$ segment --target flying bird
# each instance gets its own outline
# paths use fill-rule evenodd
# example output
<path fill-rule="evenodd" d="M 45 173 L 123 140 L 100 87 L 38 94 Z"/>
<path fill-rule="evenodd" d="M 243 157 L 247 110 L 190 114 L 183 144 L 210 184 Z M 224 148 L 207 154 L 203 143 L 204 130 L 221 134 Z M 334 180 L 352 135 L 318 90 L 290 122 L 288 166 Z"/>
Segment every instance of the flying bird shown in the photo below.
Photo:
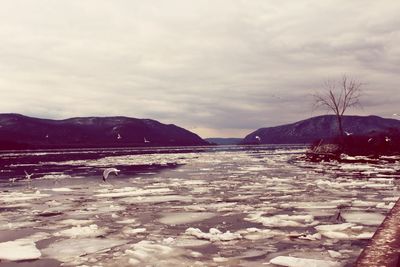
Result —
<path fill-rule="evenodd" d="M 386 142 L 390 142 L 391 140 L 389 137 L 385 136 L 385 140 Z"/>
<path fill-rule="evenodd" d="M 374 138 L 369 138 L 368 141 L 369 144 L 373 139 Z"/>
<path fill-rule="evenodd" d="M 255 136 L 255 139 L 260 142 L 261 140 L 262 139 L 258 136 Z"/>
<path fill-rule="evenodd" d="M 107 181 L 106 180 L 111 173 L 112 175 L 112 173 L 116 175 L 117 176 L 120 171 L 121 170 L 119 170 L 115 168 L 108 168 L 104 170 L 103 173 L 103 181 Z"/>
<path fill-rule="evenodd" d="M 354 133 L 352 133 L 345 131 L 345 134 L 348 136 L 352 135 Z"/>
<path fill-rule="evenodd" d="M 29 181 L 31 181 L 31 176 L 34 174 L 32 173 L 33 174 L 28 174 L 26 170 L 24 170 L 26 180 Z"/>
<path fill-rule="evenodd" d="M 144 137 L 144 143 L 149 143 L 151 142 Z"/>
<path fill-rule="evenodd" d="M 121 135 L 118 133 L 117 139 L 122 139 Z"/>
<path fill-rule="evenodd" d="M 16 179 L 17 178 L 10 178 L 9 180 L 11 183 L 15 183 Z"/>

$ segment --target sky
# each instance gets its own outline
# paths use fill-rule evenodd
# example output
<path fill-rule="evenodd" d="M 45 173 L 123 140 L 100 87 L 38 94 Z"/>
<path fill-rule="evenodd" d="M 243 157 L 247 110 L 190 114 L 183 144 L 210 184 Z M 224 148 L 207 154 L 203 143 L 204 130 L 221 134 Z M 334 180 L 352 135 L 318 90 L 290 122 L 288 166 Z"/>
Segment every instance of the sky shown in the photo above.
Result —
<path fill-rule="evenodd" d="M 16 113 L 43 118 L 60 119 L 82 116 L 109 116 L 120 115 L 138 118 L 149 118 L 178 125 L 194 132 L 203 137 L 242 137 L 259 128 L 290 123 L 329 112 L 313 109 L 312 94 L 324 90 L 324 82 L 339 80 L 345 74 L 363 83 L 362 108 L 350 110 L 348 114 L 368 115 L 373 114 L 388 118 L 400 112 L 399 76 L 400 72 L 400 1 L 396 0 L 290 0 L 149 0 L 145 1 L 127 0 L 0 0 L 0 113 Z"/>

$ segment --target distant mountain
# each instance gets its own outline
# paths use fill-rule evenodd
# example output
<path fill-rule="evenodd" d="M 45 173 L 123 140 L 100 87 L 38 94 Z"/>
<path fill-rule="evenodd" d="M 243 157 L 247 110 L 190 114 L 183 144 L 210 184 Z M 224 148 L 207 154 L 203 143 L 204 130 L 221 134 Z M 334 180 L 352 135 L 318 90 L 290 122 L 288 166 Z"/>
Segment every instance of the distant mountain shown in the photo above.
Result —
<path fill-rule="evenodd" d="M 290 124 L 273 127 L 261 128 L 251 133 L 245 137 L 241 143 L 244 144 L 283 144 L 306 143 L 311 143 L 319 139 L 328 139 L 336 136 L 338 132 L 336 119 L 334 115 L 325 115 L 311 118 Z M 388 119 L 375 116 L 344 116 L 343 121 L 344 130 L 355 135 L 370 134 L 374 132 L 380 132 L 387 131 L 391 129 L 400 129 L 400 121 L 395 119 Z"/>
<path fill-rule="evenodd" d="M 211 144 L 222 145 L 235 145 L 240 143 L 243 139 L 241 138 L 206 138 L 205 140 Z"/>
<path fill-rule="evenodd" d="M 195 134 L 189 131 L 172 124 L 166 125 L 154 120 L 146 119 L 138 119 L 126 117 L 84 117 L 59 120 L 42 119 L 24 116 L 19 114 L 0 114 L 0 149 L 26 149 L 49 148 L 73 148 L 96 147 L 115 147 L 138 146 L 178 146 L 207 145 L 208 143 Z"/>

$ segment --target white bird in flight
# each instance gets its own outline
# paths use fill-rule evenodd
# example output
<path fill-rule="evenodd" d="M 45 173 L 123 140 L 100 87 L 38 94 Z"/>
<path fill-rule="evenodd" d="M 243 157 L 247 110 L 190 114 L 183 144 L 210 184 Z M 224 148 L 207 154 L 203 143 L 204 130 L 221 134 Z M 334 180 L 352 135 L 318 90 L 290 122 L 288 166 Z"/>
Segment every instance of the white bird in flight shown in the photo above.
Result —
<path fill-rule="evenodd" d="M 144 137 L 144 143 L 149 143 L 151 142 Z"/>
<path fill-rule="evenodd" d="M 345 131 L 345 134 L 348 136 L 352 135 L 354 133 L 352 133 Z"/>
<path fill-rule="evenodd" d="M 115 174 L 117 176 L 120 171 L 121 170 L 119 170 L 115 168 L 108 168 L 104 170 L 103 173 L 103 181 L 107 181 L 106 180 L 111 173 Z"/>
<path fill-rule="evenodd" d="M 258 136 L 255 136 L 255 139 L 260 142 L 261 140 L 262 139 Z"/>
<path fill-rule="evenodd" d="M 391 140 L 389 137 L 385 136 L 385 140 L 386 142 L 390 142 Z"/>
<path fill-rule="evenodd" d="M 33 173 L 31 174 L 29 174 L 25 171 L 27 170 L 24 170 L 25 176 L 28 182 L 29 181 L 31 180 L 31 175 L 32 177 Z"/>
<path fill-rule="evenodd" d="M 122 139 L 121 135 L 118 133 L 117 139 Z"/>

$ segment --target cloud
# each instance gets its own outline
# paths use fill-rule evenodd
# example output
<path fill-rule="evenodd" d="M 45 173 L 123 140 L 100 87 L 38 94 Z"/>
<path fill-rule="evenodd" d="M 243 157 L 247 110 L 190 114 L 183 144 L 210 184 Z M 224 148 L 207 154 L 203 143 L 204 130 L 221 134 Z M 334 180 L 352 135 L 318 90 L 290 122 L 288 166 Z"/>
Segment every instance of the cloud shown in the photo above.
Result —
<path fill-rule="evenodd" d="M 57 1 L 45 0 L 32 1 L 18 0 L 3 4 L 0 12 L 0 88 L 3 101 L 0 112 L 17 112 L 35 116 L 54 118 L 96 115 L 123 115 L 142 118 L 150 118 L 192 129 L 204 137 L 220 133 L 225 136 L 234 135 L 262 127 L 288 123 L 318 114 L 312 111 L 310 95 L 328 79 L 338 79 L 345 72 L 365 83 L 364 108 L 355 112 L 363 115 L 372 114 L 387 116 L 397 112 L 398 95 L 398 76 L 400 72 L 400 33 L 398 16 L 400 5 L 399 1 L 325 1 L 309 0 L 276 2 L 259 0 L 250 1 L 238 0 L 200 1 L 168 0 L 140 1 L 116 0 Z"/>

